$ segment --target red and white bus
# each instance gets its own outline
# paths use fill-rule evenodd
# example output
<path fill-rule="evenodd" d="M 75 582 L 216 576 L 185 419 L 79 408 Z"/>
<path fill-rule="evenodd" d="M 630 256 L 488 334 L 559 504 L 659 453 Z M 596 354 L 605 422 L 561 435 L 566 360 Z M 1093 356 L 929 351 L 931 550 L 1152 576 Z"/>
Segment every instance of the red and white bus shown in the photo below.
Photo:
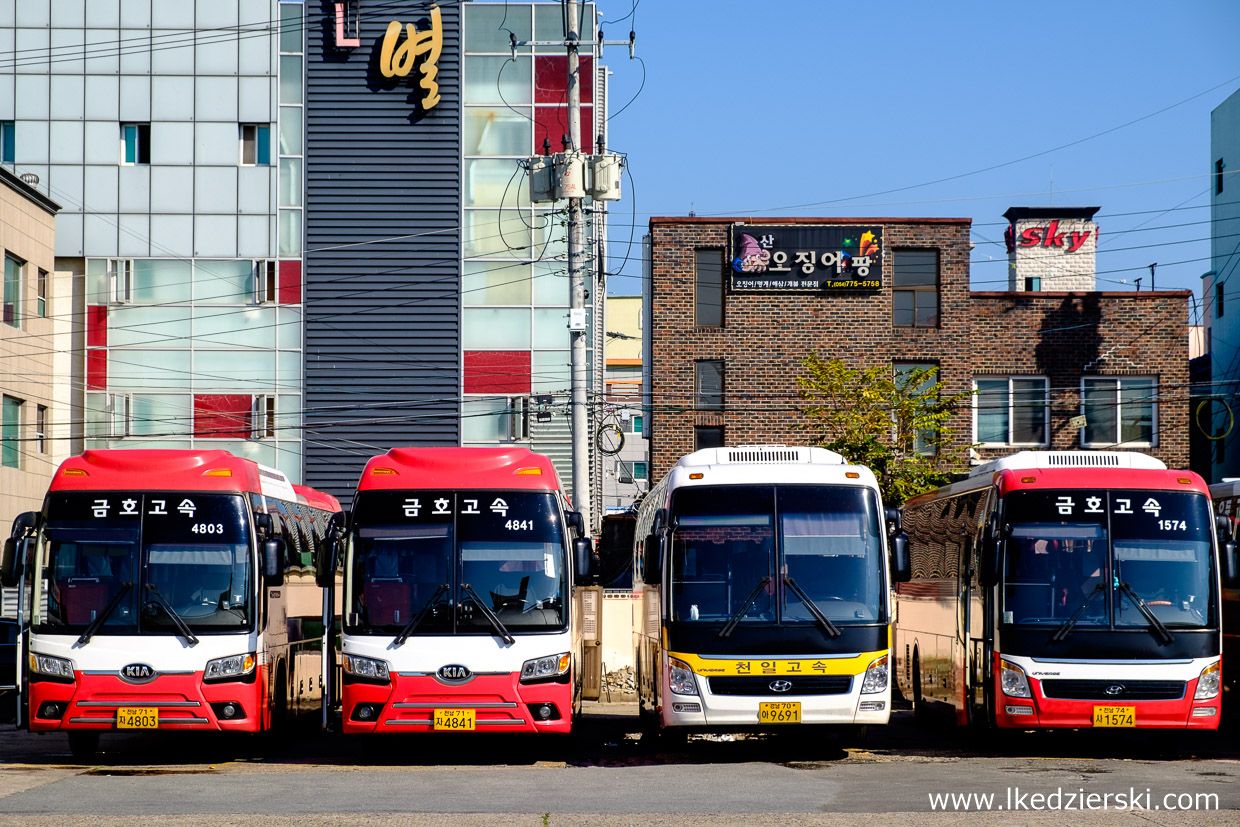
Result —
<path fill-rule="evenodd" d="M 582 675 L 581 631 L 574 598 L 589 574 L 591 543 L 582 533 L 581 515 L 569 510 L 551 460 L 519 447 L 497 448 L 398 448 L 369 460 L 360 479 L 340 552 L 343 573 L 341 702 L 342 730 L 347 733 L 462 731 L 567 733 L 580 704 Z"/>
<path fill-rule="evenodd" d="M 287 714 L 316 710 L 321 702 L 322 594 L 314 579 L 315 552 L 340 505 L 329 495 L 291 484 L 282 473 L 220 450 L 92 450 L 66 460 L 56 472 L 41 510 L 17 517 L 0 568 L 5 585 L 19 587 L 19 724 L 34 732 L 67 731 L 75 756 L 94 754 L 101 734 L 118 730 L 217 730 L 250 733 L 269 730 Z"/>
<path fill-rule="evenodd" d="M 910 500 L 902 509 L 903 527 L 909 537 L 913 579 L 897 586 L 896 671 L 901 689 L 919 711 L 937 706 L 953 710 L 956 721 L 1019 729 L 1127 727 L 1174 729 L 1215 729 L 1219 726 L 1221 670 L 1221 584 L 1236 582 L 1234 546 L 1217 536 L 1207 485 L 1195 472 L 1168 469 L 1160 460 L 1133 452 L 1020 452 L 978 467 L 968 479 Z"/>

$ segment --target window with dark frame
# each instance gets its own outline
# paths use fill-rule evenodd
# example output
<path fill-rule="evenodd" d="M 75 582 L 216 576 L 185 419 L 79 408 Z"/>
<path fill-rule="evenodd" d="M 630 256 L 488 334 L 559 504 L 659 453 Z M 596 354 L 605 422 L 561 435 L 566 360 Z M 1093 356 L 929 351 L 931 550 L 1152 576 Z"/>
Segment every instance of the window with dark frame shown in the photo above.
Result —
<path fill-rule="evenodd" d="M 694 428 L 694 450 L 724 447 L 724 430 L 722 426 L 698 426 Z"/>
<path fill-rule="evenodd" d="M 939 323 L 939 250 L 915 249 L 892 249 L 892 300 L 893 312 L 892 323 L 894 327 L 936 328 Z"/>
<path fill-rule="evenodd" d="M 696 410 L 723 410 L 723 400 L 724 362 L 720 360 L 703 360 L 695 363 L 695 402 L 694 406 Z"/>
<path fill-rule="evenodd" d="M 121 128 L 121 165 L 149 165 L 151 161 L 151 123 L 122 123 Z"/>
<path fill-rule="evenodd" d="M 1218 282 L 1215 286 L 1216 312 L 1216 317 L 1222 317 L 1224 313 L 1224 285 Z"/>
<path fill-rule="evenodd" d="M 46 443 L 47 435 L 47 419 L 48 407 L 43 405 L 37 405 L 36 409 L 35 432 L 35 443 L 36 451 L 41 454 L 47 453 Z"/>
<path fill-rule="evenodd" d="M 974 442 L 992 445 L 1043 445 L 1047 443 L 1048 405 L 1048 380 L 1044 377 L 980 377 L 974 379 L 976 412 Z"/>
<path fill-rule="evenodd" d="M 0 162 L 11 164 L 15 163 L 15 148 L 14 144 L 15 134 L 15 121 L 2 121 L 0 124 Z"/>
<path fill-rule="evenodd" d="M 42 318 L 47 318 L 48 278 L 48 272 L 40 268 L 37 272 L 37 315 Z"/>
<path fill-rule="evenodd" d="M 914 453 L 924 456 L 934 456 L 937 452 L 937 435 L 934 428 L 920 429 L 914 436 L 912 448 Z M 938 365 L 934 363 L 893 363 L 893 372 L 895 380 L 903 388 L 912 378 L 912 374 L 921 371 L 937 369 Z M 923 377 L 916 391 L 922 394 L 939 381 L 937 373 Z"/>
<path fill-rule="evenodd" d="M 719 327 L 723 325 L 723 251 L 718 249 L 700 249 L 695 251 L 695 326 Z"/>
<path fill-rule="evenodd" d="M 13 397 L 3 395 L 0 406 L 0 463 L 3 467 L 20 468 L 21 464 L 20 434 L 21 428 L 21 412 L 24 401 Z"/>
<path fill-rule="evenodd" d="M 22 279 L 25 262 L 7 253 L 4 260 L 3 305 L 3 323 L 16 327 L 21 328 L 22 294 L 23 287 Z"/>
<path fill-rule="evenodd" d="M 240 163 L 244 166 L 267 166 L 271 164 L 270 139 L 270 124 L 240 124 Z"/>
<path fill-rule="evenodd" d="M 1216 159 L 1215 172 L 1215 194 L 1222 194 L 1224 190 L 1224 174 L 1225 166 L 1223 158 Z"/>

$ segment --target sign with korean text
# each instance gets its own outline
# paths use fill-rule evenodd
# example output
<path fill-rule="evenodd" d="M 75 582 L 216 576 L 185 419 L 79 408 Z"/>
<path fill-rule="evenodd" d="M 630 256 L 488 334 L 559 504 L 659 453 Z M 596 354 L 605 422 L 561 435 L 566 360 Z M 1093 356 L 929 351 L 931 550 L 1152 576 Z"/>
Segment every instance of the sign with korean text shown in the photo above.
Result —
<path fill-rule="evenodd" d="M 876 293 L 882 288 L 882 227 L 876 226 L 842 225 L 752 225 L 738 224 L 731 227 L 728 259 L 732 291 L 788 292 L 792 291 Z"/>

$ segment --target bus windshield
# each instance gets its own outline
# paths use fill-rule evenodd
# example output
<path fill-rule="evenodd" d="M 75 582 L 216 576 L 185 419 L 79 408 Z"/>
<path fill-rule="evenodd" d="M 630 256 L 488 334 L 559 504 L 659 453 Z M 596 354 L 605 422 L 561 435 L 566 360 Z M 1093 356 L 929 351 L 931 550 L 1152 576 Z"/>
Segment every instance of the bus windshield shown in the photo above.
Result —
<path fill-rule="evenodd" d="M 821 485 L 789 486 L 748 486 L 688 487 L 677 490 L 671 503 L 672 545 L 671 574 L 672 620 L 718 624 L 730 623 L 811 624 L 819 622 L 805 601 L 810 599 L 823 616 L 836 625 L 885 623 L 884 556 L 875 494 L 865 488 Z"/>
<path fill-rule="evenodd" d="M 54 634 L 82 631 L 107 611 L 100 633 L 140 634 L 177 634 L 179 628 L 162 603 L 166 603 L 191 630 L 202 631 L 237 631 L 251 626 L 254 603 L 249 525 L 244 499 L 234 494 L 93 492 L 49 494 L 41 545 L 41 572 L 38 584 L 46 598 L 46 612 L 34 617 L 37 630 Z"/>
<path fill-rule="evenodd" d="M 445 491 L 388 492 L 370 491 L 360 493 L 354 512 L 350 549 L 346 620 L 350 631 L 365 634 L 400 634 L 420 612 L 421 618 L 409 635 L 494 632 L 487 610 L 508 630 L 521 632 L 561 630 L 567 621 L 567 586 L 563 529 L 555 494 L 547 492 Z"/>
<path fill-rule="evenodd" d="M 1151 624 L 1147 611 L 1167 628 L 1202 627 L 1215 623 L 1214 573 L 1211 564 L 1212 521 L 1206 497 L 1196 493 L 1141 490 L 1016 491 L 1004 500 L 1006 526 L 1002 620 L 1009 624 L 1062 624 L 1080 613 L 1073 625 L 1077 629 L 1146 627 Z"/>

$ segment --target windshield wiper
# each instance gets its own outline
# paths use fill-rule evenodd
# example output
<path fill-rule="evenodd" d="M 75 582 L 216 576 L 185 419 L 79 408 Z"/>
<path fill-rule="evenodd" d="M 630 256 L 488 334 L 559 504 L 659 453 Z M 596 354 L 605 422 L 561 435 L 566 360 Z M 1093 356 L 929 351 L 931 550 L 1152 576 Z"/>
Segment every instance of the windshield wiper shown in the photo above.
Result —
<path fill-rule="evenodd" d="M 1066 637 L 1084 614 L 1097 595 L 1105 591 L 1105 585 L 1100 581 L 1084 600 L 1081 605 L 1072 616 L 1061 625 L 1051 637 L 1052 642 L 1060 642 Z"/>
<path fill-rule="evenodd" d="M 1156 632 L 1162 644 L 1168 644 L 1172 642 L 1173 636 L 1164 624 L 1158 618 L 1142 599 L 1130 586 L 1127 582 L 1119 582 L 1119 588 L 1137 607 L 1145 617 Z"/>
<path fill-rule="evenodd" d="M 729 620 L 721 629 L 718 634 L 719 638 L 729 637 L 733 630 L 756 600 L 761 591 L 771 582 L 771 576 L 763 576 L 759 581 L 742 606 L 731 616 Z"/>
<path fill-rule="evenodd" d="M 440 597 L 450 589 L 449 584 L 445 583 L 440 585 L 420 609 L 402 629 L 393 641 L 392 646 L 397 647 L 403 646 L 411 634 L 420 624 L 437 603 Z"/>
<path fill-rule="evenodd" d="M 842 634 L 840 629 L 824 614 L 816 604 L 796 583 L 792 578 L 785 574 L 783 578 L 785 585 L 792 589 L 830 638 L 837 638 Z"/>
<path fill-rule="evenodd" d="M 97 614 L 95 618 L 77 640 L 76 645 L 86 645 L 98 631 L 119 605 L 122 600 L 132 588 L 132 582 L 125 582 L 101 613 Z"/>
<path fill-rule="evenodd" d="M 177 628 L 179 632 L 192 646 L 197 644 L 199 640 L 180 616 L 171 606 L 167 600 L 153 583 L 147 583 L 146 587 L 158 603 L 164 610 Z"/>
<path fill-rule="evenodd" d="M 484 603 L 472 587 L 466 583 L 461 583 L 461 590 L 469 593 L 471 600 L 481 611 L 484 616 L 489 622 L 499 637 L 509 644 L 515 643 L 515 639 L 495 614 Z"/>

